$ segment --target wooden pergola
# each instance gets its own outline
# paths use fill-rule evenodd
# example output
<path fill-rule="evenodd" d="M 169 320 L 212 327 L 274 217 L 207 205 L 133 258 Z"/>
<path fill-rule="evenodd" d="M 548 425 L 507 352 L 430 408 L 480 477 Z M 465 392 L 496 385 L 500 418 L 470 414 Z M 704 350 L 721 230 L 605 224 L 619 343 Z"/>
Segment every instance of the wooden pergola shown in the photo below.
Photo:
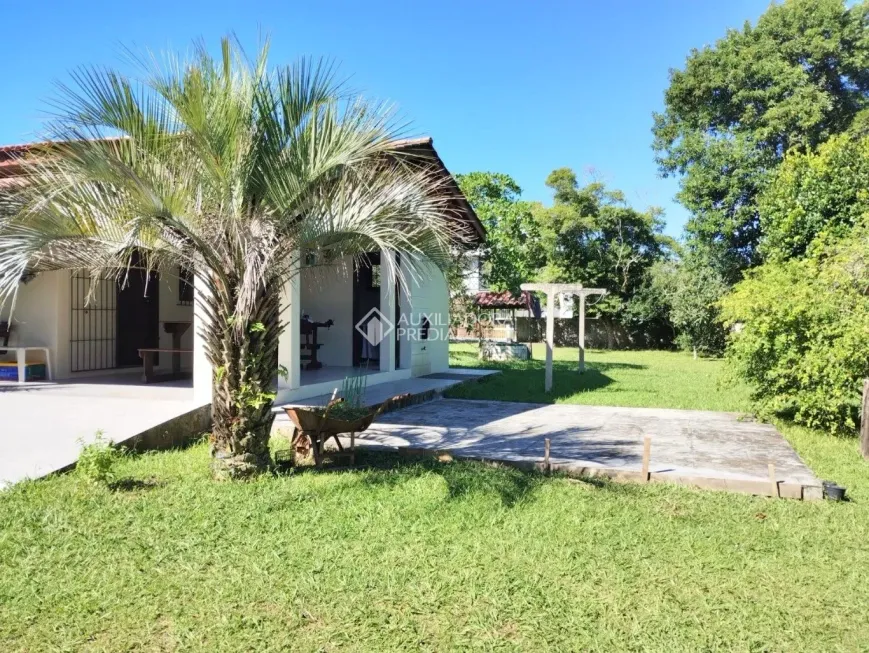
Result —
<path fill-rule="evenodd" d="M 567 294 L 579 297 L 578 335 L 579 347 L 578 372 L 582 374 L 585 370 L 585 298 L 590 295 L 607 295 L 607 290 L 599 288 L 586 288 L 579 284 L 557 283 L 525 283 L 520 286 L 522 290 L 542 292 L 547 294 L 546 315 L 546 356 L 545 391 L 550 392 L 552 388 L 552 366 L 554 347 L 554 300 L 556 294 Z"/>

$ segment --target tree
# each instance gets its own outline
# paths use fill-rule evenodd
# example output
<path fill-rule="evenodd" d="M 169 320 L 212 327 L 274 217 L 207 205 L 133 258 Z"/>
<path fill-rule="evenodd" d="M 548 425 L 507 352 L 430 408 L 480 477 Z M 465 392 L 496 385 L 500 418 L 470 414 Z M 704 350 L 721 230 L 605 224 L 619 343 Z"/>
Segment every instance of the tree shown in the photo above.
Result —
<path fill-rule="evenodd" d="M 731 30 L 713 46 L 691 51 L 683 70 L 672 70 L 663 113 L 654 115 L 654 147 L 662 174 L 683 177 L 678 200 L 694 214 L 686 227 L 690 238 L 727 259 L 729 281 L 737 281 L 740 270 L 759 263 L 758 244 L 761 236 L 757 199 L 768 178 L 790 148 L 806 152 L 849 128 L 856 115 L 866 106 L 869 89 L 869 2 L 860 2 L 848 7 L 843 0 L 788 0 L 771 6 L 753 26 L 746 23 L 742 30 Z"/>
<path fill-rule="evenodd" d="M 281 288 L 297 273 L 302 252 L 314 251 L 322 262 L 386 248 L 401 252 L 404 267 L 424 257 L 442 266 L 455 225 L 449 214 L 450 197 L 442 178 L 394 144 L 396 133 L 389 110 L 345 92 L 329 65 L 309 62 L 268 70 L 265 47 L 254 62 L 247 60 L 233 41 L 224 38 L 220 56 L 214 59 L 200 46 L 192 60 L 146 70 L 143 83 L 108 69 L 82 69 L 73 75 L 73 85 L 62 87 L 58 120 L 51 125 L 52 142 L 45 146 L 47 154 L 27 163 L 27 183 L 4 200 L 6 217 L 0 221 L 0 304 L 14 301 L 21 275 L 47 270 L 85 270 L 123 277 L 136 259 L 148 270 L 178 265 L 195 270 L 196 310 L 205 316 L 205 353 L 213 368 L 213 467 L 217 476 L 243 477 L 269 466 L 268 440 L 272 424 L 272 386 L 277 370 Z"/>
<path fill-rule="evenodd" d="M 725 331 L 720 320 L 719 302 L 729 289 L 719 270 L 707 264 L 707 257 L 689 254 L 679 261 L 663 261 L 655 264 L 650 273 L 650 293 L 666 311 L 667 317 L 676 332 L 676 342 L 683 348 L 692 351 L 696 359 L 698 352 L 713 355 L 722 354 L 725 344 Z"/>
<path fill-rule="evenodd" d="M 780 261 L 806 255 L 812 242 L 819 236 L 842 237 L 851 231 L 869 211 L 869 137 L 855 138 L 850 134 L 837 136 L 820 146 L 816 152 L 791 152 L 773 176 L 772 181 L 759 199 L 759 209 L 763 234 L 761 249 L 766 259 Z"/>
<path fill-rule="evenodd" d="M 581 187 L 574 172 L 567 167 L 552 172 L 547 179 L 547 185 L 554 190 L 554 203 L 552 207 L 535 206 L 533 213 L 540 234 L 538 260 L 543 264 L 538 268 L 535 278 L 540 281 L 578 283 L 591 287 L 602 287 L 610 292 L 598 305 L 595 309 L 615 317 L 643 285 L 649 268 L 668 251 L 672 244 L 662 233 L 664 223 L 659 209 L 654 208 L 641 212 L 629 207 L 621 191 L 609 191 L 601 182 L 593 182 Z"/>
<path fill-rule="evenodd" d="M 483 172 L 456 175 L 459 186 L 486 228 L 487 240 L 482 256 L 482 271 L 487 288 L 500 291 L 509 290 L 518 294 L 520 284 L 529 280 L 534 272 L 535 262 L 534 250 L 537 227 L 533 220 L 529 203 L 520 200 L 522 190 L 511 177 L 503 173 Z"/>

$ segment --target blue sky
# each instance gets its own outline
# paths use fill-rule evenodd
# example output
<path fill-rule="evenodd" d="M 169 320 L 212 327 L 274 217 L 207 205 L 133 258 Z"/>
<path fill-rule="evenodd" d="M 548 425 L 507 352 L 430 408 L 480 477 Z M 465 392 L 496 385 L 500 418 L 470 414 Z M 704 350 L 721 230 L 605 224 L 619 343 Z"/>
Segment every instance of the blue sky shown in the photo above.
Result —
<path fill-rule="evenodd" d="M 550 201 L 544 180 L 552 169 L 566 165 L 581 173 L 591 168 L 607 183 L 622 190 L 638 209 L 652 204 L 666 209 L 667 233 L 679 236 L 688 213 L 673 200 L 678 183 L 658 178 L 651 148 L 651 113 L 661 108 L 670 68 L 681 67 L 691 48 L 709 44 L 747 19 L 755 21 L 768 5 L 767 0 L 636 0 L 616 2 L 484 1 L 469 0 L 340 2 L 152 0 L 147 2 L 35 1 L 3 3 L 2 17 L 5 57 L 0 76 L 0 144 L 27 142 L 39 136 L 55 80 L 67 80 L 68 71 L 81 63 L 125 67 L 120 48 L 183 51 L 197 37 L 216 45 L 221 35 L 233 30 L 252 53 L 261 32 L 271 34 L 271 63 L 289 62 L 304 54 L 334 58 L 353 86 L 374 98 L 393 100 L 413 125 L 414 134 L 430 134 L 447 166 L 454 172 L 485 170 L 507 172 L 519 182 L 527 199 Z"/>

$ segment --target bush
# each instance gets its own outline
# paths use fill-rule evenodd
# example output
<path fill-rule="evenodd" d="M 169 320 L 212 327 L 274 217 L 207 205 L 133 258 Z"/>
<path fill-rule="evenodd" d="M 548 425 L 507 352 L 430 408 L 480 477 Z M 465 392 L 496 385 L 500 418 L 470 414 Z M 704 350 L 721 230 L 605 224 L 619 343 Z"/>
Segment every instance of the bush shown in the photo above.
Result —
<path fill-rule="evenodd" d="M 816 240 L 806 258 L 766 264 L 748 274 L 721 303 L 724 322 L 735 329 L 728 346 L 728 358 L 735 372 L 753 384 L 760 409 L 790 416 L 797 422 L 840 435 L 853 433 L 858 423 L 862 381 L 869 373 L 869 229 L 865 224 L 856 228 L 848 237 L 834 241 Z"/>
<path fill-rule="evenodd" d="M 805 255 L 816 237 L 823 234 L 841 237 L 846 235 L 859 223 L 869 207 L 869 138 L 856 139 L 849 135 L 840 135 L 823 144 L 815 151 L 790 153 L 776 172 L 759 200 L 763 237 L 761 248 L 767 260 L 784 260 Z"/>
<path fill-rule="evenodd" d="M 113 468 L 118 459 L 123 455 L 123 451 L 114 445 L 112 441 L 104 438 L 104 434 L 100 430 L 91 444 L 80 440 L 81 450 L 75 471 L 88 481 L 94 484 L 107 484 L 115 480 Z"/>

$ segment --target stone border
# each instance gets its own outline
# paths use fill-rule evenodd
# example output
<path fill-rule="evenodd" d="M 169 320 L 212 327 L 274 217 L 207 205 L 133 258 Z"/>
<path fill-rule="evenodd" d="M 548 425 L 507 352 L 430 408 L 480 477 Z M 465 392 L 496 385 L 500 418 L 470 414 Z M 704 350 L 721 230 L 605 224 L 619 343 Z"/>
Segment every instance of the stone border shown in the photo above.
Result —
<path fill-rule="evenodd" d="M 442 461 L 450 459 L 476 461 L 485 463 L 510 466 L 525 471 L 556 472 L 575 479 L 594 478 L 605 478 L 614 482 L 644 484 L 649 483 L 662 483 L 680 485 L 702 489 L 808 501 L 822 500 L 823 496 L 823 489 L 821 485 L 807 485 L 779 481 L 777 484 L 778 494 L 773 494 L 768 480 L 721 479 L 717 478 L 673 475 L 669 473 L 649 472 L 648 481 L 644 481 L 642 472 L 600 467 L 583 467 L 575 463 L 552 463 L 547 466 L 544 462 L 506 460 L 462 455 L 449 450 L 439 450 L 416 447 L 400 447 L 395 450 L 401 455 L 433 457 Z"/>

